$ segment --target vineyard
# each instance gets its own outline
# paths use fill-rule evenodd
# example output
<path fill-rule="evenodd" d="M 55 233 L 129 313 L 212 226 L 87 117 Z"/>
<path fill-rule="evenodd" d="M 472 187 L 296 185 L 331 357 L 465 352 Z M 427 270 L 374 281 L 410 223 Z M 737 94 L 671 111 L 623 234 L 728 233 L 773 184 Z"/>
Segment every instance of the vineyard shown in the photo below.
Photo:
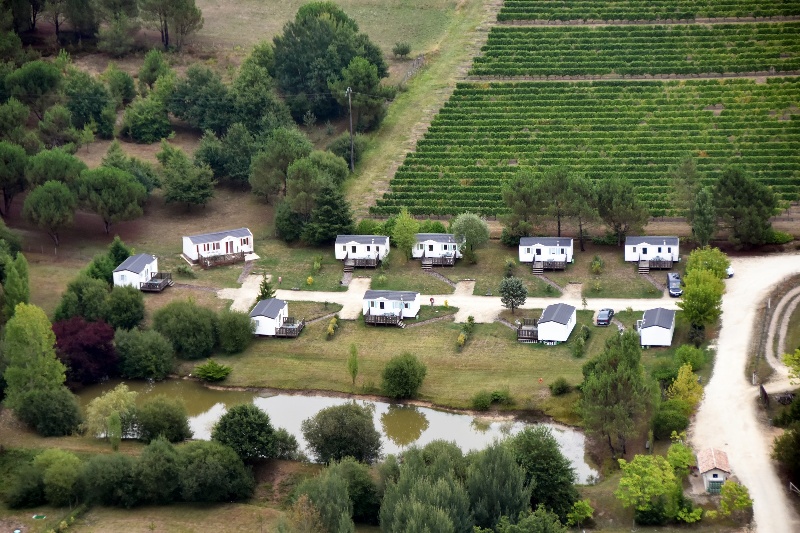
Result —
<path fill-rule="evenodd" d="M 767 17 L 800 15 L 800 1 L 792 0 L 659 0 L 651 1 L 629 0 L 506 0 L 498 16 L 498 21 L 521 20 L 654 20 L 672 19 L 687 20 L 698 18 L 743 17 Z"/>
<path fill-rule="evenodd" d="M 746 79 L 674 81 L 601 81 L 577 83 L 551 82 L 491 83 L 461 83 L 435 119 L 414 153 L 410 153 L 392 181 L 391 190 L 372 210 L 375 214 L 389 214 L 406 205 L 414 214 L 455 214 L 466 211 L 489 215 L 502 213 L 501 185 L 522 167 L 536 170 L 561 165 L 596 180 L 619 173 L 631 179 L 655 216 L 670 212 L 668 169 L 687 156 L 695 156 L 700 171 L 710 180 L 716 178 L 725 165 L 735 164 L 771 187 L 785 200 L 795 200 L 800 192 L 800 78 L 769 78 L 765 84 Z"/>
<path fill-rule="evenodd" d="M 492 29 L 480 57 L 475 58 L 470 74 L 477 76 L 539 76 L 677 74 L 694 74 L 767 71 L 771 69 L 780 72 L 800 70 L 800 23 L 755 23 L 749 24 L 649 26 L 613 26 L 589 27 L 585 26 L 525 27 L 497 26 Z"/>

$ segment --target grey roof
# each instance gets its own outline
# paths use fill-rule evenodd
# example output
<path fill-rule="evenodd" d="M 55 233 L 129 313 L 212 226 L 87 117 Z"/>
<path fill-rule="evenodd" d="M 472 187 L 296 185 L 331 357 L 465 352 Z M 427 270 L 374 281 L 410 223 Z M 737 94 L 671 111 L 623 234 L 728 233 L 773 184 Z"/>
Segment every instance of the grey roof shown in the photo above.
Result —
<path fill-rule="evenodd" d="M 431 241 L 442 243 L 446 243 L 461 244 L 455 240 L 455 236 L 453 234 L 435 233 L 417 233 L 416 236 L 416 242 Z"/>
<path fill-rule="evenodd" d="M 360 244 L 372 244 L 376 242 L 379 244 L 385 243 L 388 238 L 387 236 L 377 235 L 338 235 L 336 238 L 336 244 L 345 244 L 353 242 Z"/>
<path fill-rule="evenodd" d="M 137 254 L 129 257 L 113 270 L 114 272 L 127 271 L 138 273 L 142 272 L 145 266 L 151 263 L 155 260 L 154 256 L 147 254 Z"/>
<path fill-rule="evenodd" d="M 675 315 L 675 311 L 662 308 L 654 308 L 644 312 L 641 328 L 643 329 L 649 327 L 661 327 L 666 329 L 670 329 L 674 323 Z"/>
<path fill-rule="evenodd" d="M 625 246 L 642 244 L 657 245 L 661 244 L 666 245 L 675 246 L 679 245 L 679 238 L 676 236 L 626 236 Z"/>
<path fill-rule="evenodd" d="M 520 239 L 520 246 L 530 246 L 536 244 L 541 244 L 547 246 L 563 246 L 572 247 L 573 243 L 573 239 L 569 238 L 547 237 L 524 237 Z"/>
<path fill-rule="evenodd" d="M 554 322 L 566 325 L 573 314 L 576 310 L 576 308 L 570 305 L 562 303 L 552 304 L 545 308 L 539 321 L 539 324 L 547 322 Z"/>
<path fill-rule="evenodd" d="M 419 294 L 420 293 L 408 291 L 369 290 L 368 290 L 364 293 L 364 300 L 372 300 L 381 298 L 392 301 L 412 301 L 416 299 Z"/>
<path fill-rule="evenodd" d="M 260 300 L 250 313 L 250 317 L 262 316 L 275 319 L 278 315 L 278 313 L 288 304 L 284 301 L 279 299 L 271 298 L 272 299 Z"/>
<path fill-rule="evenodd" d="M 227 237 L 236 237 L 240 238 L 245 237 L 252 237 L 252 234 L 248 228 L 241 228 L 237 229 L 227 230 L 211 233 L 188 236 L 188 237 L 193 244 L 202 244 L 212 242 L 216 242 Z"/>

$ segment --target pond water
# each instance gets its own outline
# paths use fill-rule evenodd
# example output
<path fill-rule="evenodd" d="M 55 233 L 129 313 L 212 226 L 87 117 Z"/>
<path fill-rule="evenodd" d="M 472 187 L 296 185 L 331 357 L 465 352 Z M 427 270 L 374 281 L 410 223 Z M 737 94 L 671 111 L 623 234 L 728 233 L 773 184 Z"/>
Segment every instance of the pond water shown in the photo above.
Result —
<path fill-rule="evenodd" d="M 302 421 L 313 416 L 323 408 L 344 404 L 353 400 L 333 397 L 286 394 L 269 395 L 248 391 L 213 390 L 193 381 L 173 380 L 158 383 L 126 382 L 130 389 L 139 392 L 137 402 L 142 402 L 150 396 L 158 394 L 182 398 L 186 404 L 191 428 L 196 439 L 209 439 L 214 424 L 232 406 L 243 403 L 253 403 L 269 415 L 273 426 L 283 428 L 296 437 L 301 447 L 307 451 L 301 428 Z M 460 413 L 452 413 L 429 408 L 374 401 L 356 400 L 359 404 L 372 406 L 375 425 L 381 435 L 383 454 L 396 454 L 412 445 L 424 445 L 435 440 L 454 441 L 464 452 L 485 448 L 496 439 L 515 434 L 530 424 L 522 421 L 495 421 Z M 585 483 L 588 477 L 597 473 L 584 461 L 585 437 L 580 431 L 556 424 L 542 423 L 550 428 L 563 453 L 571 462 L 576 471 L 580 483 Z M 115 387 L 120 381 L 112 381 L 84 389 L 79 395 L 81 403 L 85 405 L 94 398 Z"/>

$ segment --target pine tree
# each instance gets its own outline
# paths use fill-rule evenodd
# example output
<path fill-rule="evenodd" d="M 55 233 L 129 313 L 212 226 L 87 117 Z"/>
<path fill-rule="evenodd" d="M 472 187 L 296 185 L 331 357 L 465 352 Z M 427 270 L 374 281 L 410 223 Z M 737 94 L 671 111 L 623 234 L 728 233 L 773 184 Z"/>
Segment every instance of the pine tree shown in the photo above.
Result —
<path fill-rule="evenodd" d="M 275 296 L 275 289 L 271 285 L 268 277 L 266 273 L 264 273 L 259 287 L 259 292 L 257 300 L 259 301 L 274 298 Z"/>
<path fill-rule="evenodd" d="M 30 292 L 28 276 L 28 265 L 22 253 L 18 253 L 17 258 L 6 266 L 6 277 L 4 285 L 5 305 L 5 317 L 10 319 L 14 315 L 16 306 L 21 303 L 29 303 Z"/>
<path fill-rule="evenodd" d="M 310 220 L 306 225 L 303 232 L 303 240 L 313 245 L 319 245 L 331 242 L 340 234 L 351 234 L 354 230 L 354 226 L 351 209 L 342 192 L 335 185 L 328 183 L 317 193 L 315 200 L 316 205 L 312 211 Z"/>

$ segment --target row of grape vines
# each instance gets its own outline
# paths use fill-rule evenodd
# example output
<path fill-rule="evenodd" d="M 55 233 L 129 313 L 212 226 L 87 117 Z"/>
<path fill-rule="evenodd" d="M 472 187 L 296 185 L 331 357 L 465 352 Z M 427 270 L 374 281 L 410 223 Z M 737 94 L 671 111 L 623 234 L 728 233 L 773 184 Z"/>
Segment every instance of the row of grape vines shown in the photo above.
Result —
<path fill-rule="evenodd" d="M 713 25 L 635 26 L 600 26 L 521 27 L 499 26 L 492 28 L 481 56 L 475 58 L 470 74 L 480 76 L 554 76 L 624 74 L 696 74 L 734 72 L 751 72 L 772 70 L 780 72 L 800 70 L 800 22 Z"/>
<path fill-rule="evenodd" d="M 774 189 L 785 200 L 797 199 L 800 187 L 800 78 L 769 78 L 765 84 L 747 79 L 676 81 L 667 82 L 651 81 L 476 83 L 460 83 L 425 135 L 397 172 L 391 184 L 391 190 L 371 210 L 376 214 L 389 214 L 406 205 L 415 214 L 455 214 L 470 210 L 487 216 L 504 212 L 500 191 L 503 184 L 522 167 L 537 171 L 561 165 L 596 180 L 618 174 L 630 179 L 655 216 L 670 212 L 668 169 L 686 156 L 694 156 L 700 169 L 710 181 L 716 178 L 726 165 L 735 164 Z"/>
<path fill-rule="evenodd" d="M 653 0 L 649 1 L 637 0 L 505 0 L 504 5 L 498 15 L 498 21 L 521 20 L 657 20 L 669 19 L 688 20 L 699 18 L 756 17 L 768 17 L 800 15 L 800 1 L 796 0 Z"/>

